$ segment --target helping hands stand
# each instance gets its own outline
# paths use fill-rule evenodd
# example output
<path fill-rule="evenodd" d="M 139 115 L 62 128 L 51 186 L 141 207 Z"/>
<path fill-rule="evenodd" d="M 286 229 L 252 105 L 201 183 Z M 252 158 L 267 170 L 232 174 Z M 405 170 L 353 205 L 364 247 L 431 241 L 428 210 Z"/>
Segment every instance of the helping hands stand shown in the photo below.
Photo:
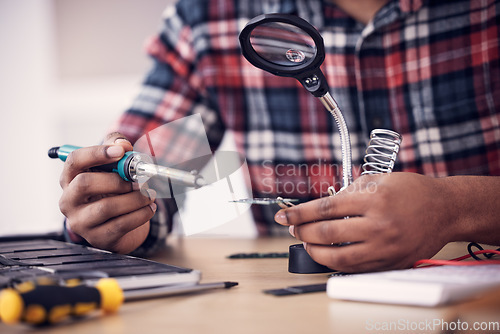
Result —
<path fill-rule="evenodd" d="M 312 94 L 319 99 L 328 111 L 332 114 L 339 129 L 342 153 L 342 186 L 339 192 L 344 190 L 353 182 L 352 171 L 352 155 L 349 134 L 346 123 L 338 105 L 329 92 L 329 88 L 325 77 L 320 68 L 325 58 L 324 44 L 322 36 L 313 26 L 306 21 L 296 16 L 287 14 L 263 14 L 252 19 L 241 32 L 239 37 L 243 55 L 247 60 L 255 66 L 276 75 L 295 78 Z M 392 172 L 401 141 L 401 135 L 391 130 L 376 129 L 371 132 L 369 144 L 365 155 L 362 175 Z M 305 250 L 302 244 L 290 245 L 289 271 L 295 273 L 315 273 L 332 272 L 333 270 L 314 261 Z M 337 193 L 331 185 L 328 189 L 329 196 L 333 196 Z M 332 245 L 332 247 L 338 247 L 343 245 Z"/>

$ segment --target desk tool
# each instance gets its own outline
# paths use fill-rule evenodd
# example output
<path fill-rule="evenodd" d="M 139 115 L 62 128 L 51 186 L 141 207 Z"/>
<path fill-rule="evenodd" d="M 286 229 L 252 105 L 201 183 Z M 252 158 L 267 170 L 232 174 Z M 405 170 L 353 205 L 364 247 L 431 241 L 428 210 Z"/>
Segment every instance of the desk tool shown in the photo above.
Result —
<path fill-rule="evenodd" d="M 277 289 L 263 290 L 264 293 L 276 296 L 281 296 L 296 295 L 300 294 L 318 292 L 322 292 L 326 291 L 327 283 L 322 283 L 320 284 L 304 285 L 294 286 L 290 286 L 285 288 Z"/>
<path fill-rule="evenodd" d="M 259 68 L 279 76 L 292 77 L 298 80 L 306 90 L 319 99 L 326 109 L 331 113 L 338 127 L 342 151 L 342 186 L 339 192 L 348 187 L 353 181 L 352 173 L 351 146 L 348 129 L 341 111 L 337 103 L 330 94 L 327 81 L 320 68 L 325 58 L 324 42 L 320 33 L 308 22 L 294 15 L 273 13 L 260 15 L 250 20 L 241 32 L 239 38 L 243 55 L 250 63 Z M 374 129 L 370 135 L 370 140 L 364 160 L 363 174 L 391 173 L 401 142 L 401 135 L 391 130 L 381 129 Z M 305 262 L 312 261 L 303 247 L 299 245 L 293 249 L 295 254 L 304 253 L 294 267 L 297 273 L 308 273 L 312 265 Z M 331 185 L 328 189 L 329 196 L 334 196 L 337 192 Z M 292 253 L 289 261 L 294 261 Z M 304 270 L 300 269 L 303 262 Z"/>
<path fill-rule="evenodd" d="M 0 318 L 2 322 L 10 325 L 22 322 L 33 325 L 52 324 L 59 322 L 69 316 L 82 316 L 96 310 L 100 309 L 107 313 L 115 312 L 119 309 L 124 300 L 124 293 L 116 280 L 111 278 L 103 278 L 94 286 L 79 285 L 73 286 L 62 286 L 58 284 L 54 284 L 27 282 L 22 283 L 15 288 L 4 289 L 0 294 Z"/>
<path fill-rule="evenodd" d="M 232 259 L 262 259 L 281 258 L 287 258 L 289 257 L 289 253 L 285 252 L 266 252 L 262 253 L 258 252 L 254 252 L 250 253 L 237 253 L 227 256 L 227 258 Z"/>
<path fill-rule="evenodd" d="M 133 151 L 125 152 L 124 157 L 117 162 L 100 166 L 93 169 L 100 171 L 113 172 L 117 173 L 126 181 L 139 182 L 143 182 L 152 177 L 157 177 L 190 187 L 199 188 L 206 184 L 204 178 L 195 171 L 189 172 L 177 169 L 154 164 L 151 156 L 141 153 Z M 58 158 L 64 162 L 71 152 L 82 147 L 70 145 L 62 145 L 64 146 L 50 148 L 48 152 L 49 157 L 54 159 Z"/>
<path fill-rule="evenodd" d="M 117 312 L 123 302 L 151 298 L 223 288 L 228 289 L 239 284 L 235 282 L 223 282 L 199 284 L 186 284 L 162 286 L 143 289 L 122 290 L 117 280 L 110 278 L 104 278 L 99 280 L 95 286 L 89 286 L 82 284 L 73 286 L 70 279 L 68 285 L 53 284 L 26 282 L 21 284 L 15 288 L 4 289 L 0 294 L 0 319 L 7 324 L 15 324 L 21 321 L 33 325 L 58 323 L 69 316 L 82 316 L 99 309 L 107 313 Z"/>

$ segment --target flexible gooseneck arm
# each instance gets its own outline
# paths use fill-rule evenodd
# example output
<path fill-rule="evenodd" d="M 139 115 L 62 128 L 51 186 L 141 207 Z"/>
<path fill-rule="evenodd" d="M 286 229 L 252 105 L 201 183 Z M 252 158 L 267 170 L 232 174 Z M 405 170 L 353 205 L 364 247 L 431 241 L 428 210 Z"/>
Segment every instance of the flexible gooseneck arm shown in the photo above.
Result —
<path fill-rule="evenodd" d="M 342 171 L 343 185 L 340 190 L 344 189 L 351 184 L 353 180 L 352 173 L 352 155 L 349 132 L 343 116 L 336 102 L 328 91 L 326 94 L 319 98 L 322 103 L 325 107 L 333 116 L 337 125 L 340 135 L 341 146 L 342 154 Z M 335 191 L 333 186 L 330 186 L 328 190 L 330 195 L 334 195 Z"/>

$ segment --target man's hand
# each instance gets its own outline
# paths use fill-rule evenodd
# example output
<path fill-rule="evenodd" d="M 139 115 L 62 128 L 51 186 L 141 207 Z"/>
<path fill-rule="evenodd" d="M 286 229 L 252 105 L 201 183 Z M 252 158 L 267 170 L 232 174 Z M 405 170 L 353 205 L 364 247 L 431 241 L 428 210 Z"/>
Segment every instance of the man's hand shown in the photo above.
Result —
<path fill-rule="evenodd" d="M 415 261 L 433 256 L 447 243 L 458 237 L 451 232 L 455 229 L 452 225 L 459 220 L 458 215 L 461 210 L 456 208 L 453 199 L 456 193 L 450 190 L 446 180 L 433 178 L 411 173 L 394 173 L 361 177 L 342 192 L 333 197 L 326 197 L 279 211 L 274 220 L 283 225 L 289 225 L 291 234 L 305 243 L 305 248 L 314 260 L 331 268 L 345 272 L 362 272 L 411 267 Z M 333 244 L 350 243 L 339 247 Z"/>
<path fill-rule="evenodd" d="M 131 143 L 118 133 L 108 135 L 104 145 L 82 148 L 71 152 L 66 161 L 59 181 L 63 191 L 59 204 L 61 212 L 67 217 L 67 225 L 72 232 L 82 237 L 95 247 L 121 253 L 129 253 L 142 244 L 149 232 L 149 221 L 153 216 L 156 210 L 155 198 L 156 194 L 151 188 L 147 190 L 148 196 L 144 196 L 139 190 L 135 189 L 132 182 L 125 181 L 116 173 L 93 172 L 89 171 L 90 168 L 118 161 L 122 158 L 125 152 L 133 149 Z"/>

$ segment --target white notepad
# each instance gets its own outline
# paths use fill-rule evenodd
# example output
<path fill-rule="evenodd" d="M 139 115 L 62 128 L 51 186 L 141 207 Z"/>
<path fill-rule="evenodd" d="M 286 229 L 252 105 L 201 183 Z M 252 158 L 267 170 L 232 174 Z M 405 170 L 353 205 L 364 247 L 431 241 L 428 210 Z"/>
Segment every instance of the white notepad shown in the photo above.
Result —
<path fill-rule="evenodd" d="M 345 300 L 425 306 L 435 306 L 455 302 L 472 297 L 483 291 L 500 285 L 500 265 L 491 265 L 461 266 L 444 266 L 391 271 L 343 276 L 334 276 L 329 279 L 327 285 L 327 295 L 332 298 Z"/>

